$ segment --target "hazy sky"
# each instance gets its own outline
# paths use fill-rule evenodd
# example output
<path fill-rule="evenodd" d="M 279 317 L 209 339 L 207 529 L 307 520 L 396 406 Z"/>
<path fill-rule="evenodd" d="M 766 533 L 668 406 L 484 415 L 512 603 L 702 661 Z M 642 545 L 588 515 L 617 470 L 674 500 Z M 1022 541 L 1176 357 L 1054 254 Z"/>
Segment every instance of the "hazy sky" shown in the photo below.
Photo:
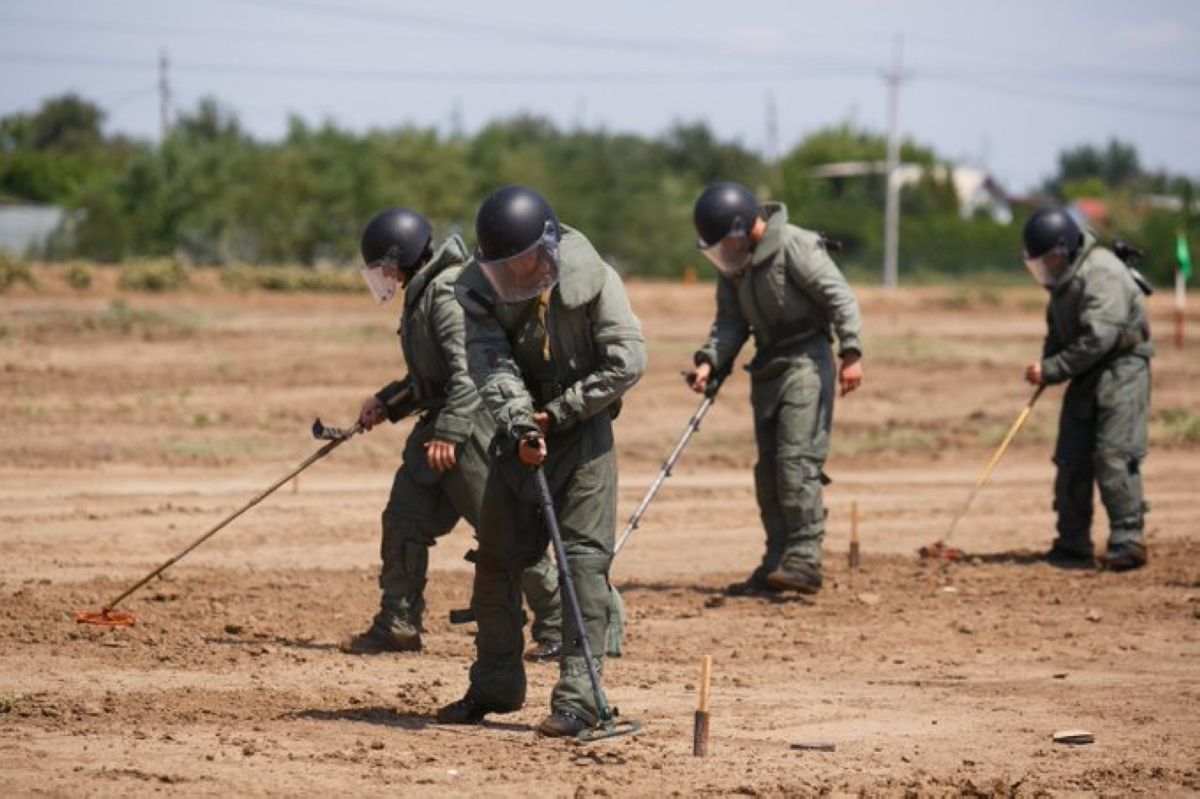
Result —
<path fill-rule="evenodd" d="M 892 63 L 894 37 L 902 34 L 906 79 L 901 91 L 901 131 L 955 159 L 989 166 L 1011 190 L 1027 189 L 1052 172 L 1058 150 L 1082 142 L 1102 143 L 1115 136 L 1135 143 L 1146 166 L 1200 175 L 1200 1 L 991 2 L 912 0 L 903 2 L 759 0 L 752 2 L 617 0 L 590 3 L 532 2 L 333 0 L 3 0 L 0 5 L 0 114 L 33 109 L 47 96 L 73 89 L 108 109 L 107 129 L 150 137 L 158 134 L 157 58 L 167 51 L 173 106 L 190 109 L 205 94 L 219 97 L 259 137 L 278 137 L 292 112 L 314 123 L 327 118 L 354 130 L 412 124 L 473 131 L 493 118 L 522 110 L 543 114 L 561 124 L 654 134 L 677 120 L 707 120 L 719 134 L 760 150 L 767 148 L 767 98 L 774 97 L 781 150 L 819 127 L 845 120 L 883 131 L 886 126 L 886 89 L 881 75 Z"/>

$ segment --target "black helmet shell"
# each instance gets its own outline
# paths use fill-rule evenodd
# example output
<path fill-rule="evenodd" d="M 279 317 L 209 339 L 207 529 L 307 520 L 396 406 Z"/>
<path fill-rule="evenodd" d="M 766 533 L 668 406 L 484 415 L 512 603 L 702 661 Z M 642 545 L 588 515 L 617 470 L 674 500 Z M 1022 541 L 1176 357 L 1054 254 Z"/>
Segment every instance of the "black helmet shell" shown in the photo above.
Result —
<path fill-rule="evenodd" d="M 1062 209 L 1057 207 L 1046 207 L 1036 211 L 1026 222 L 1022 233 L 1024 252 L 1027 258 L 1039 258 L 1057 248 L 1062 248 L 1069 254 L 1074 254 L 1082 244 L 1082 232 L 1072 217 Z"/>
<path fill-rule="evenodd" d="M 758 204 L 750 190 L 742 184 L 731 182 L 718 182 L 710 185 L 701 193 L 695 204 L 693 217 L 696 230 L 700 240 L 704 246 L 713 246 L 729 234 L 739 220 L 744 231 L 748 233 L 753 227 L 758 211 Z"/>
<path fill-rule="evenodd" d="M 552 224 L 557 236 L 561 238 L 561 230 L 556 216 L 550 204 L 539 193 L 528 187 L 517 185 L 508 185 L 497 190 L 485 199 L 477 214 L 475 228 L 479 253 L 483 259 L 490 261 L 500 260 L 519 254 L 539 241 L 544 235 L 547 221 Z"/>
<path fill-rule="evenodd" d="M 423 215 L 406 208 L 392 208 L 376 214 L 365 227 L 360 238 L 360 249 L 365 265 L 385 264 L 406 271 L 415 270 L 427 258 L 431 249 L 433 227 Z"/>

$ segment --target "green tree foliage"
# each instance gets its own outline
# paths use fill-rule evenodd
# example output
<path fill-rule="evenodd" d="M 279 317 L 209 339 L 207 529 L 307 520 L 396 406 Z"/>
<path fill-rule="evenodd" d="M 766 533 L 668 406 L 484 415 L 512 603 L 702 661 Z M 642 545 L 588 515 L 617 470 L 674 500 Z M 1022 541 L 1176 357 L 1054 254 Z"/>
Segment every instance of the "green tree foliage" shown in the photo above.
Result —
<path fill-rule="evenodd" d="M 1177 233 L 1190 227 L 1183 214 L 1165 209 L 1162 202 L 1178 198 L 1191 205 L 1191 182 L 1185 177 L 1162 172 L 1149 173 L 1142 168 L 1140 158 L 1134 146 L 1113 138 L 1104 146 L 1085 144 L 1065 150 L 1059 156 L 1057 172 L 1045 183 L 1045 191 L 1057 201 L 1100 200 L 1107 209 L 1107 217 L 1093 222 L 1103 242 L 1125 238 L 1147 253 L 1139 268 L 1161 286 L 1171 284 L 1175 267 L 1175 244 Z M 1196 232 L 1188 230 L 1194 248 L 1197 241 Z"/>
<path fill-rule="evenodd" d="M 174 259 L 193 264 L 350 263 L 356 259 L 358 234 L 368 217 L 386 207 L 405 204 L 427 214 L 441 232 L 463 232 L 470 243 L 478 201 L 497 186 L 518 181 L 537 187 L 551 200 L 563 221 L 586 232 L 606 257 L 625 273 L 676 276 L 689 265 L 703 275 L 711 272 L 695 250 L 690 208 L 702 186 L 717 179 L 735 179 L 752 187 L 761 198 L 785 201 L 793 221 L 845 242 L 842 264 L 876 271 L 882 260 L 886 140 L 880 135 L 844 123 L 811 133 L 774 165 L 737 142 L 722 141 L 703 122 L 679 122 L 656 137 L 558 127 L 546 118 L 526 114 L 495 121 L 470 137 L 448 136 L 417 126 L 354 133 L 328 121 L 315 124 L 294 117 L 279 141 L 256 140 L 215 100 L 207 99 L 181 114 L 164 142 L 155 144 L 104 135 L 102 109 L 75 94 L 49 98 L 34 112 L 0 117 L 0 199 L 59 203 L 75 211 L 70 235 L 56 236 L 54 254 L 117 262 L 138 258 Z M 984 269 L 1013 269 L 1020 229 L 983 219 L 962 219 L 946 165 L 931 148 L 905 140 L 900 159 L 923 169 L 920 179 L 906 185 L 901 194 L 901 271 L 973 272 Z M 1144 174 L 1134 148 L 1115 140 L 1104 147 L 1085 145 L 1065 151 L 1048 186 L 1059 199 L 1094 196 L 1098 192 L 1130 199 L 1135 191 L 1178 192 L 1176 176 Z M 1167 248 L 1177 216 L 1165 211 L 1143 212 L 1128 200 L 1111 228 L 1156 250 Z M 816 176 L 816 168 L 843 162 L 858 163 L 857 175 L 835 178 Z"/>
<path fill-rule="evenodd" d="M 1069 184 L 1095 180 L 1112 189 L 1123 187 L 1142 177 L 1139 155 L 1132 145 L 1112 138 L 1104 148 L 1086 144 L 1065 150 L 1059 155 L 1058 172 L 1047 187 L 1050 192 L 1061 196 L 1063 187 Z"/>
<path fill-rule="evenodd" d="M 73 94 L 47 99 L 33 114 L 16 114 L 0 118 L 0 198 L 69 204 L 77 203 L 80 190 L 101 174 L 119 168 L 128 152 L 128 143 L 120 139 L 105 141 L 101 131 L 104 114 L 98 106 Z"/>

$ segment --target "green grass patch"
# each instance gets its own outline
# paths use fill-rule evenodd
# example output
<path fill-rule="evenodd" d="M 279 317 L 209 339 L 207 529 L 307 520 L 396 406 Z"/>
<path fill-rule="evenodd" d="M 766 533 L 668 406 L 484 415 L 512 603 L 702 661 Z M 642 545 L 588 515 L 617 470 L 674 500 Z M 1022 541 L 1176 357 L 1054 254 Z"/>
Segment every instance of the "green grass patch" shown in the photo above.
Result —
<path fill-rule="evenodd" d="M 66 268 L 64 274 L 64 278 L 68 286 L 78 291 L 85 291 L 91 288 L 93 281 L 93 269 L 88 265 L 81 262 L 72 262 Z"/>
<path fill-rule="evenodd" d="M 284 293 L 306 292 L 311 293 L 362 293 L 365 288 L 362 278 L 355 270 L 332 268 L 310 268 L 298 266 L 243 266 L 226 267 L 220 271 L 221 282 L 226 288 L 236 291 L 260 290 Z"/>
<path fill-rule="evenodd" d="M 119 270 L 118 287 L 125 290 L 159 293 L 177 290 L 186 286 L 189 282 L 186 268 L 177 259 L 135 259 L 124 264 Z"/>
<path fill-rule="evenodd" d="M 50 310 L 25 313 L 15 317 L 9 333 L 18 339 L 36 342 L 64 343 L 80 337 L 95 339 L 100 336 L 139 337 L 147 341 L 188 338 L 196 334 L 201 327 L 199 316 L 194 312 L 187 310 L 164 312 L 134 307 L 123 298 L 112 299 L 108 308 L 98 313 L 72 310 Z"/>
<path fill-rule="evenodd" d="M 871 340 L 869 350 L 873 359 L 899 360 L 916 363 L 925 363 L 948 359 L 947 349 L 940 340 L 912 334 L 906 334 L 898 336 Z"/>
<path fill-rule="evenodd" d="M 192 460 L 211 463 L 225 461 L 253 454 L 258 450 L 258 445 L 253 442 L 242 439 L 175 439 L 168 443 L 167 450 L 171 455 L 184 457 Z"/>
<path fill-rule="evenodd" d="M 118 332 L 125 335 L 139 334 L 144 338 L 150 339 L 166 337 L 185 337 L 195 334 L 200 327 L 197 317 L 190 313 L 178 311 L 169 314 L 153 310 L 135 308 L 122 299 L 113 299 L 108 309 L 95 318 L 95 322 L 85 321 L 85 328 L 89 327 Z"/>
<path fill-rule="evenodd" d="M 1161 411 L 1157 416 L 1153 426 L 1160 435 L 1155 437 L 1175 443 L 1195 444 L 1200 442 L 1200 416 L 1187 409 L 1177 408 L 1169 408 Z"/>
<path fill-rule="evenodd" d="M 0 294 L 19 284 L 24 284 L 30 288 L 37 288 L 37 282 L 28 263 L 21 259 L 14 257 L 0 250 Z"/>
<path fill-rule="evenodd" d="M 969 286 L 959 285 L 951 289 L 941 300 L 941 304 L 945 309 L 960 311 L 980 308 L 995 309 L 1002 307 L 1004 302 L 1002 294 L 997 288 L 990 286 Z"/>
<path fill-rule="evenodd" d="M 929 433 L 920 429 L 895 426 L 868 429 L 864 435 L 850 437 L 844 434 L 835 437 L 832 449 L 838 455 L 852 455 L 884 452 L 899 453 L 920 452 L 932 450 L 937 444 L 935 437 Z"/>

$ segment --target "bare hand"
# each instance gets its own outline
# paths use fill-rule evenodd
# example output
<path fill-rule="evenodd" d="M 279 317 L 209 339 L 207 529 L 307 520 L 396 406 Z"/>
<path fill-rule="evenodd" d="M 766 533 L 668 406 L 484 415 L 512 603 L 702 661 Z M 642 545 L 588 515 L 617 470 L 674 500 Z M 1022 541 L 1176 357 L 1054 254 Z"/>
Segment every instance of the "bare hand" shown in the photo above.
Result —
<path fill-rule="evenodd" d="M 371 396 L 364 400 L 360 412 L 359 422 L 365 430 L 370 430 L 387 419 L 387 412 L 385 407 L 381 401 L 375 396 Z"/>
<path fill-rule="evenodd" d="M 859 388 L 863 381 L 864 373 L 860 354 L 851 350 L 842 357 L 839 373 L 840 395 L 843 397 Z"/>
<path fill-rule="evenodd" d="M 548 412 L 544 411 L 540 411 L 533 414 L 533 420 L 537 425 L 543 436 L 548 434 L 550 426 L 550 416 Z"/>
<path fill-rule="evenodd" d="M 1044 384 L 1044 379 L 1041 362 L 1035 362 L 1026 367 L 1025 374 L 1025 380 L 1032 385 L 1039 386 Z"/>
<path fill-rule="evenodd" d="M 518 448 L 518 455 L 521 462 L 528 467 L 534 468 L 543 464 L 547 456 L 547 450 L 545 438 L 536 434 L 529 434 L 520 441 Z"/>
<path fill-rule="evenodd" d="M 438 439 L 433 439 L 425 444 L 427 462 L 434 471 L 441 473 L 446 472 L 454 468 L 456 464 L 456 447 L 454 443 Z"/>
<path fill-rule="evenodd" d="M 697 366 L 694 372 L 688 374 L 688 381 L 689 385 L 694 392 L 700 394 L 704 394 L 707 388 L 712 372 L 712 367 L 711 363 L 706 362 Z"/>

